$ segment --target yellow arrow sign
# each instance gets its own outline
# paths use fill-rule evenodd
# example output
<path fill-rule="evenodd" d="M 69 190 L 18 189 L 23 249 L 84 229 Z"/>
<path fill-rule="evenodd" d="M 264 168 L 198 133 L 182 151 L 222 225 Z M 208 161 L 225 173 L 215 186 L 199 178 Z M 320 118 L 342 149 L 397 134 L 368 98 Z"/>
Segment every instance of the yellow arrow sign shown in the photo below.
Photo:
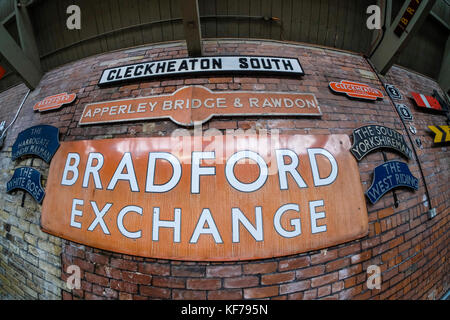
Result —
<path fill-rule="evenodd" d="M 429 129 L 435 133 L 435 136 L 434 143 L 449 142 L 450 140 L 450 126 L 428 126 Z"/>

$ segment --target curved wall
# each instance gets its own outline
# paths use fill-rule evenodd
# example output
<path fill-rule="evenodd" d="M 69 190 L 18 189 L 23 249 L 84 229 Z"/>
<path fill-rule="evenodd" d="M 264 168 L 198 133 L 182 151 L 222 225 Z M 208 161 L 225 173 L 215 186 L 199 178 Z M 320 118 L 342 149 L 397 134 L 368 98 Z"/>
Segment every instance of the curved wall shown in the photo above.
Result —
<path fill-rule="evenodd" d="M 229 129 L 280 130 L 282 134 L 352 134 L 353 129 L 369 124 L 379 124 L 395 129 L 404 135 L 408 144 L 407 133 L 386 93 L 384 99 L 375 103 L 354 100 L 332 93 L 328 86 L 331 81 L 352 80 L 383 90 L 380 82 L 363 56 L 320 48 L 270 41 L 207 41 L 203 43 L 205 55 L 256 55 L 298 57 L 306 74 L 299 79 L 255 76 L 193 77 L 188 76 L 100 88 L 96 85 L 103 69 L 143 61 L 186 57 L 185 45 L 178 42 L 141 47 L 98 55 L 65 65 L 47 73 L 36 90 L 30 94 L 15 123 L 9 131 L 0 155 L 0 284 L 0 298 L 51 299 L 248 299 L 261 298 L 284 299 L 439 299 L 448 289 L 448 217 L 450 202 L 448 185 L 450 161 L 448 147 L 435 146 L 427 125 L 445 125 L 445 116 L 418 111 L 409 97 L 412 90 L 430 95 L 434 89 L 441 91 L 434 80 L 394 66 L 385 79 L 399 88 L 414 116 L 414 125 L 424 148 L 416 148 L 430 194 L 431 204 L 426 200 L 424 184 L 415 158 L 408 161 L 412 174 L 419 178 L 419 190 L 415 192 L 401 189 L 396 191 L 400 204 L 395 209 L 392 191 L 374 205 L 368 202 L 369 234 L 363 238 L 322 250 L 284 257 L 252 261 L 228 262 L 185 262 L 137 257 L 105 251 L 57 238 L 42 232 L 39 227 L 41 207 L 26 193 L 20 190 L 7 195 L 5 185 L 15 168 L 26 165 L 38 168 L 42 174 L 44 189 L 49 166 L 34 156 L 11 162 L 11 147 L 20 131 L 37 124 L 48 124 L 60 128 L 60 141 L 130 137 L 168 136 L 181 127 L 168 120 L 134 122 L 80 127 L 78 123 L 84 107 L 87 103 L 133 97 L 171 93 L 185 85 L 202 85 L 214 91 L 262 91 L 309 92 L 316 95 L 323 114 L 322 119 L 286 117 L 246 117 L 214 118 L 203 124 L 203 130 L 214 128 L 224 132 Z M 0 94 L 0 120 L 11 121 L 26 90 L 21 84 Z M 61 92 L 78 93 L 75 102 L 58 110 L 45 113 L 33 113 L 32 106 L 44 98 Z M 371 185 L 373 169 L 383 162 L 382 154 L 378 152 L 369 155 L 358 163 L 364 191 Z M 69 290 L 64 282 L 71 275 L 66 272 L 69 265 L 78 265 L 81 269 L 81 288 Z M 381 267 L 381 289 L 368 289 L 366 283 L 370 264 Z M 386 151 L 388 160 L 403 160 L 399 155 Z M 430 220 L 426 214 L 432 206 L 438 214 Z"/>

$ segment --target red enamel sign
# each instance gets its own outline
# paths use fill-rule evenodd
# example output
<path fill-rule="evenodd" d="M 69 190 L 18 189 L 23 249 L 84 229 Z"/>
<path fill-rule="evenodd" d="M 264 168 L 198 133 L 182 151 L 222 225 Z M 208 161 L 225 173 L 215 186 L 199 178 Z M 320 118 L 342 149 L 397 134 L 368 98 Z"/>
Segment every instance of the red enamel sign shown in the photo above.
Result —
<path fill-rule="evenodd" d="M 44 99 L 35 104 L 33 108 L 34 111 L 39 111 L 39 112 L 58 109 L 64 105 L 67 104 L 72 103 L 76 98 L 76 94 L 68 94 L 64 92 L 64 93 L 59 94 L 47 97 Z"/>
<path fill-rule="evenodd" d="M 349 81 L 343 80 L 339 82 L 329 82 L 329 86 L 334 92 L 341 93 L 345 93 L 349 97 L 355 98 L 376 101 L 379 97 L 381 100 L 384 96 L 383 93 L 379 90 L 371 87 L 365 84 Z"/>
<path fill-rule="evenodd" d="M 442 111 L 442 108 L 438 101 L 433 97 L 429 96 L 425 96 L 425 95 L 413 92 L 411 92 L 412 95 L 418 107 L 432 109 L 440 111 Z"/>

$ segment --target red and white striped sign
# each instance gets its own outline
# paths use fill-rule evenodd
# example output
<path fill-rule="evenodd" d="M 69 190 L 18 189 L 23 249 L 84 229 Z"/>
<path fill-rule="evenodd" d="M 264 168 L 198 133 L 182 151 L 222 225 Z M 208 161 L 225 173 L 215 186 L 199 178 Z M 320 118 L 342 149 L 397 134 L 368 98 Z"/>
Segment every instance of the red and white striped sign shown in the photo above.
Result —
<path fill-rule="evenodd" d="M 425 95 L 413 92 L 411 92 L 412 95 L 418 107 L 426 108 L 436 110 L 442 111 L 442 108 L 438 101 L 433 97 L 429 96 L 425 96 Z"/>

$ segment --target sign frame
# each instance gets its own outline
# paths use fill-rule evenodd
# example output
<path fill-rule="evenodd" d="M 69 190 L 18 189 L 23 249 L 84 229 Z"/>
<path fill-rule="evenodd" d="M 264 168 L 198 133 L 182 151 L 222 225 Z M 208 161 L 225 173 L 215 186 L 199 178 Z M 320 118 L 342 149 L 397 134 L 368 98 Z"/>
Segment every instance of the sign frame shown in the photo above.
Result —
<path fill-rule="evenodd" d="M 254 260 L 284 256 L 315 250 L 360 238 L 368 234 L 368 215 L 357 163 L 348 151 L 350 140 L 348 135 L 286 135 L 277 137 L 252 135 L 216 136 L 203 140 L 199 137 L 160 137 L 73 141 L 63 142 L 50 168 L 47 184 L 47 193 L 55 196 L 45 198 L 42 209 L 41 224 L 43 231 L 73 241 L 105 250 L 140 256 L 188 261 L 231 261 Z M 110 187 L 108 180 L 115 176 L 114 172 L 124 171 L 118 161 L 130 157 L 136 172 L 146 172 L 145 167 L 159 169 L 147 171 L 147 175 L 136 175 L 136 186 L 122 179 Z M 280 181 L 276 171 L 270 174 L 269 160 L 289 166 L 289 155 L 301 164 L 295 181 L 288 175 L 285 183 Z M 104 161 L 98 172 L 100 180 L 88 175 L 87 189 L 81 186 L 88 159 L 103 153 Z M 203 164 L 193 160 L 193 150 L 215 150 L 217 158 L 203 158 Z M 166 154 L 155 166 L 151 165 L 151 156 L 167 151 L 182 161 L 180 172 L 175 159 Z M 215 139 L 222 139 L 231 155 L 219 154 L 219 149 L 210 148 Z M 354 195 L 345 202 L 335 201 L 337 194 L 345 192 Z M 247 157 L 261 147 L 260 159 L 254 153 L 249 163 L 239 161 L 238 157 Z M 177 142 L 194 148 L 175 152 L 173 147 Z M 194 166 L 201 168 L 199 183 L 193 183 Z M 267 157 L 266 152 L 277 148 L 281 155 Z M 80 169 L 76 179 L 69 173 L 76 166 Z M 179 221 L 180 236 L 175 235 L 176 225 L 169 221 Z M 80 159 L 77 165 L 69 159 L 69 154 Z M 301 228 L 301 233 L 294 234 L 296 222 Z M 269 165 L 268 172 L 260 161 L 256 158 Z M 177 171 L 181 180 L 172 179 Z M 198 229 L 203 230 L 200 236 L 194 237 Z M 219 228 L 216 234 L 212 229 L 213 224 Z M 138 207 L 142 207 L 142 214 L 137 214 Z M 95 187 L 95 199 L 91 196 Z M 229 144 L 231 138 L 236 144 Z"/>
<path fill-rule="evenodd" d="M 197 58 L 189 58 L 191 57 L 168 59 L 158 60 L 142 62 L 115 67 L 107 68 L 103 70 L 98 82 L 98 86 L 106 86 L 120 83 L 138 81 L 149 81 L 153 79 L 166 78 L 190 75 L 194 76 L 203 75 L 213 75 L 240 74 L 238 75 L 246 74 L 271 75 L 294 76 L 304 76 L 304 70 L 300 63 L 299 59 L 296 56 L 295 58 L 275 56 L 257 56 L 251 55 L 247 56 L 229 55 L 224 55 L 222 56 L 209 56 Z M 238 61 L 241 59 L 271 59 L 286 60 L 297 65 L 292 65 L 293 71 L 287 71 L 263 69 L 229 68 L 224 70 L 223 68 L 219 69 L 190 70 L 182 71 L 168 71 L 171 73 L 164 73 L 145 75 L 140 75 L 131 77 L 112 80 L 107 80 L 108 76 L 106 73 L 116 70 L 131 68 L 137 69 L 137 67 L 147 65 L 165 63 L 169 66 L 169 63 L 174 68 L 176 67 L 170 62 L 180 62 L 180 65 L 184 61 L 208 61 L 213 59 L 221 59 L 225 60 L 234 59 Z M 181 69 L 179 65 L 177 69 Z M 137 73 L 135 69 L 133 73 Z M 140 70 L 144 68 L 143 66 Z"/>
<path fill-rule="evenodd" d="M 96 124 L 148 120 L 168 119 L 181 126 L 193 126 L 197 123 L 205 123 L 214 117 L 272 116 L 321 117 L 322 113 L 319 103 L 315 95 L 311 93 L 271 92 L 245 91 L 213 91 L 206 87 L 194 85 L 195 86 L 185 86 L 170 94 L 166 94 L 147 97 L 143 97 L 129 98 L 117 100 L 97 102 L 86 104 L 80 117 L 79 124 L 81 126 Z M 203 95 L 209 95 L 207 100 L 216 99 L 226 99 L 229 95 L 232 100 L 231 104 L 220 108 L 218 106 L 211 109 L 207 107 L 203 106 L 198 109 L 194 109 L 191 104 L 190 110 L 183 106 L 181 110 L 177 108 L 175 104 L 177 96 L 184 92 L 185 90 L 188 95 L 184 99 L 199 100 L 192 97 L 200 98 Z M 95 115 L 96 110 L 101 110 L 103 117 L 103 108 L 113 103 L 118 104 L 114 107 L 119 107 L 121 103 L 131 109 L 131 105 L 134 104 L 135 109 L 130 117 L 111 119 L 107 120 L 89 121 L 84 120 L 88 112 Z M 294 104 L 289 107 L 275 106 L 271 108 L 262 106 L 262 101 L 257 107 L 247 106 L 250 104 L 243 101 L 245 97 L 252 96 L 257 97 L 269 97 L 276 100 L 275 96 L 279 99 L 286 99 L 290 96 L 299 99 L 304 98 L 304 107 L 300 109 Z M 190 113 L 189 121 L 181 121 L 182 117 L 172 113 L 161 111 L 162 102 L 171 101 L 171 106 L 169 111 L 177 112 Z M 138 106 L 145 104 L 152 104 L 151 100 L 155 103 L 151 108 L 151 112 L 142 112 L 140 116 L 137 116 Z M 192 120 L 193 113 L 198 110 L 206 114 L 202 118 Z M 313 101 L 316 107 L 312 108 L 313 112 L 299 112 L 305 110 L 309 110 L 309 100 Z M 226 109 L 230 113 L 220 113 L 219 111 Z M 286 112 L 274 112 L 275 110 L 286 110 Z M 241 112 L 245 106 L 248 112 Z M 289 110 L 298 110 L 298 112 L 287 112 Z M 152 115 L 159 111 L 161 115 Z M 236 100 L 240 106 L 236 108 Z M 155 106 L 159 108 L 154 112 Z M 194 96 L 195 91 L 198 96 Z M 113 106 L 109 106 L 111 111 Z"/>
<path fill-rule="evenodd" d="M 23 190 L 27 192 L 40 204 L 41 204 L 45 196 L 45 192 L 42 186 L 41 181 L 41 173 L 34 168 L 25 166 L 21 167 L 15 169 L 13 176 L 11 178 L 7 183 L 7 191 L 8 193 L 14 190 L 18 189 Z M 10 186 L 10 183 L 12 183 L 13 179 L 18 179 L 18 185 L 14 185 Z M 32 190 L 31 184 L 35 185 Z M 24 172 L 25 176 L 21 174 Z"/>
<path fill-rule="evenodd" d="M 378 166 L 374 170 L 372 184 L 365 193 L 365 194 L 371 203 L 374 204 L 380 200 L 386 193 L 390 191 L 400 187 L 404 187 L 412 189 L 417 191 L 418 189 L 419 180 L 414 176 L 412 174 L 407 163 L 395 160 L 391 160 L 384 163 Z M 389 185 L 387 181 L 388 179 L 391 184 L 393 176 L 397 183 L 400 178 L 399 174 L 408 175 L 413 182 L 414 180 L 414 185 L 406 183 L 401 182 L 396 184 Z M 375 186 L 378 183 L 377 190 L 377 196 L 372 196 L 370 193 L 374 194 Z M 392 173 L 392 168 L 394 168 L 396 173 Z M 391 173 L 389 176 L 388 174 L 390 169 Z M 395 170 L 400 170 L 399 173 Z M 386 184 L 388 187 L 384 188 Z M 388 167 L 388 169 L 384 168 Z"/>
<path fill-rule="evenodd" d="M 391 128 L 380 125 L 366 125 L 353 130 L 353 143 L 350 151 L 357 160 L 360 161 L 367 155 L 372 152 L 379 149 L 384 149 L 393 150 L 403 155 L 408 159 L 412 159 L 412 150 L 407 144 L 402 134 L 395 130 Z M 380 138 L 376 139 L 380 142 L 376 144 L 374 142 L 375 138 L 382 135 L 382 129 L 386 131 L 391 131 L 393 135 L 395 140 L 388 144 L 387 140 L 386 138 L 383 145 L 380 141 Z M 360 150 L 361 152 L 355 149 L 360 145 L 365 146 L 366 150 Z M 362 134 L 367 137 L 362 138 L 358 131 L 365 130 L 367 131 Z M 372 138 L 368 148 L 367 147 L 368 144 L 363 141 Z M 398 143 L 402 147 L 397 148 Z M 373 134 L 373 130 L 378 131 Z M 381 134 L 376 134 L 379 130 Z"/>
<path fill-rule="evenodd" d="M 49 125 L 35 125 L 37 126 L 30 127 L 20 132 L 17 137 L 12 147 L 12 159 L 13 161 L 25 155 L 33 155 L 37 156 L 49 164 L 54 155 L 57 151 L 60 145 L 59 138 L 59 128 Z M 43 142 L 41 144 L 31 143 L 26 143 L 32 139 Z M 27 146 L 33 146 L 28 148 Z"/>
<path fill-rule="evenodd" d="M 374 88 L 370 87 L 369 85 L 353 81 L 347 80 L 342 80 L 339 82 L 329 82 L 329 88 L 334 92 L 338 94 L 345 94 L 348 98 L 353 99 L 359 99 L 367 101 L 376 101 L 379 99 L 381 100 L 385 97 L 381 90 Z M 348 86 L 364 88 L 372 92 L 372 94 L 368 93 L 362 93 L 363 90 L 358 91 L 356 90 L 351 91 L 344 88 L 341 88 L 343 85 Z"/>

